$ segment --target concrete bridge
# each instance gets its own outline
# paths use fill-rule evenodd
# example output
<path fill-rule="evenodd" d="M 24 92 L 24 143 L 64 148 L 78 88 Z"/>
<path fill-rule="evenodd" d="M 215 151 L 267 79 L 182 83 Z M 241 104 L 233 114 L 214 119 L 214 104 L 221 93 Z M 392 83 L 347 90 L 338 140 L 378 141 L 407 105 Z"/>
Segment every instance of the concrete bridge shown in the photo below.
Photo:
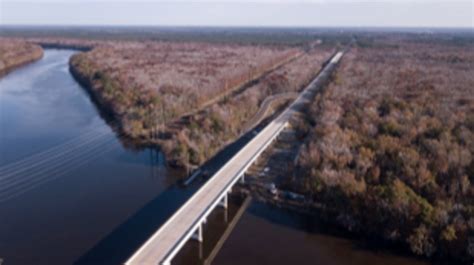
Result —
<path fill-rule="evenodd" d="M 278 136 L 287 125 L 293 114 L 312 101 L 315 94 L 321 87 L 343 55 L 343 52 L 337 52 L 325 66 L 318 76 L 306 87 L 290 106 L 271 122 L 233 157 L 219 170 L 163 225 L 142 245 L 126 263 L 128 265 L 158 264 L 169 265 L 174 257 L 188 240 L 192 238 L 202 242 L 203 238 L 202 234 L 203 225 L 212 210 L 219 206 L 227 208 L 227 197 L 236 183 L 244 180 L 245 172 L 262 153 Z"/>

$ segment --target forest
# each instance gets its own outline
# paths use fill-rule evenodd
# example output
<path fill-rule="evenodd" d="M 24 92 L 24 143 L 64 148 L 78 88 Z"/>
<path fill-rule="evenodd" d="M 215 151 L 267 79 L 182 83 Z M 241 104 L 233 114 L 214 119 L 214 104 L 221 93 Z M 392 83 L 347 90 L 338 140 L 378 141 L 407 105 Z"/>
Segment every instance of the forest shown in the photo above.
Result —
<path fill-rule="evenodd" d="M 18 67 L 39 59 L 43 56 L 43 52 L 42 48 L 38 45 L 33 44 L 26 41 L 12 38 L 0 38 L 0 77 L 15 69 Z"/>
<path fill-rule="evenodd" d="M 38 26 L 33 28 L 26 26 L 0 26 L 0 36 L 42 40 L 46 42 L 51 42 L 54 38 L 54 42 L 73 43 L 99 42 L 108 41 L 157 41 L 180 42 L 197 42 L 231 44 L 257 45 L 288 46 L 300 47 L 319 39 L 324 43 L 331 45 L 348 42 L 351 38 L 351 33 L 356 29 L 318 28 L 300 27 L 302 28 L 284 27 L 191 27 L 181 27 L 159 26 L 150 27 L 144 26 L 82 26 L 70 27 Z M 364 29 L 360 29 L 357 31 L 364 31 Z"/>
<path fill-rule="evenodd" d="M 96 93 L 111 107 L 113 113 L 119 118 L 123 131 L 128 135 L 135 138 L 148 136 L 152 130 L 196 109 L 212 104 L 214 100 L 224 96 L 230 91 L 235 89 L 281 63 L 298 55 L 300 51 L 296 49 L 264 48 L 253 46 L 214 45 L 203 43 L 125 42 L 116 42 L 98 46 L 88 52 L 76 54 L 71 60 L 71 67 L 91 84 Z"/>
<path fill-rule="evenodd" d="M 163 147 L 171 160 L 192 165 L 200 165 L 215 154 L 225 146 L 235 140 L 241 135 L 251 129 L 253 124 L 247 123 L 256 115 L 264 100 L 272 96 L 284 95 L 290 92 L 299 92 L 316 76 L 322 65 L 331 55 L 334 49 L 328 48 L 314 48 L 296 59 L 267 74 L 241 91 L 188 117 L 185 122 L 172 129 L 173 140 L 164 142 Z M 284 106 L 288 101 L 277 102 L 280 106 Z"/>
<path fill-rule="evenodd" d="M 316 75 L 324 61 L 328 59 L 334 49 L 314 42 L 302 47 L 230 44 L 198 42 L 114 41 L 71 41 L 66 39 L 53 42 L 48 45 L 82 45 L 91 49 L 73 56 L 70 61 L 71 73 L 81 82 L 97 101 L 101 108 L 111 115 L 120 132 L 142 144 L 159 146 L 165 153 L 169 162 L 174 165 L 183 166 L 198 166 L 211 157 L 245 131 L 246 122 L 258 112 L 261 103 L 269 96 L 298 91 Z M 36 39 L 35 41 L 45 44 L 45 40 Z"/>
<path fill-rule="evenodd" d="M 296 169 L 289 182 L 293 190 L 304 194 L 315 203 L 323 204 L 332 220 L 350 231 L 363 235 L 367 238 L 404 246 L 415 255 L 469 264 L 474 260 L 474 141 L 474 56 L 472 43 L 442 41 L 391 36 L 382 38 L 360 41 L 345 56 L 331 82 L 316 99 L 307 113 L 307 119 L 303 126 L 308 132 L 296 162 Z"/>

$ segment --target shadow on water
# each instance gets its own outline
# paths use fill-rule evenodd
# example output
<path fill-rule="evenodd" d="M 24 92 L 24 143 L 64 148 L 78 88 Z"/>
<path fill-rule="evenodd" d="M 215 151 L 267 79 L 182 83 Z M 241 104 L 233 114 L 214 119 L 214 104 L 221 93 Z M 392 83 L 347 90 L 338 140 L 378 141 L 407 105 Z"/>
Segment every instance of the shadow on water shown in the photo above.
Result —
<path fill-rule="evenodd" d="M 161 193 L 157 198 L 149 202 L 145 206 L 117 228 L 86 253 L 79 258 L 74 264 L 120 264 L 125 261 L 180 207 L 197 189 L 197 187 L 184 190 L 175 185 Z"/>
<path fill-rule="evenodd" d="M 1 256 L 13 264 L 29 264 L 33 259 L 35 264 L 69 264 L 74 262 L 78 264 L 117 264 L 123 262 L 159 228 L 207 179 L 203 178 L 186 188 L 182 188 L 178 180 L 182 177 L 183 172 L 165 166 L 165 157 L 159 150 L 152 148 L 136 148 L 135 143 L 121 136 L 117 131 L 112 117 L 100 108 L 85 88 L 78 90 L 78 85 L 67 73 L 67 59 L 58 66 L 62 71 L 53 71 L 60 75 L 47 77 L 47 83 L 40 85 L 29 84 L 29 88 L 35 97 L 40 93 L 33 93 L 42 88 L 41 95 L 56 95 L 57 90 L 67 92 L 62 98 L 73 99 L 72 102 L 59 106 L 53 101 L 42 101 L 40 105 L 16 104 L 23 107 L 18 112 L 26 108 L 34 114 L 45 108 L 54 117 L 59 117 L 43 123 L 47 125 L 45 132 L 48 141 L 55 141 L 58 137 L 57 128 L 64 130 L 65 139 L 76 139 L 84 125 L 84 118 L 92 129 L 107 129 L 106 137 L 113 143 L 114 147 L 123 146 L 115 152 L 97 159 L 87 166 L 57 178 L 57 182 L 51 182 L 18 199 L 22 204 L 11 205 L 3 204 L 2 214 L 8 210 L 9 219 L 1 221 L 0 231 L 10 231 L 15 243 L 5 241 L 9 236 L 0 237 Z M 254 132 L 250 132 L 225 148 L 205 165 L 210 176 L 217 170 L 245 144 L 253 138 Z M 34 77 L 27 75 L 33 70 L 42 70 L 48 60 L 40 60 L 38 64 L 30 66 L 30 72 L 16 72 L 17 79 L 35 81 Z M 66 165 L 59 159 L 47 164 L 45 160 L 35 161 L 45 171 Z M 63 52 L 48 50 L 51 62 L 68 58 L 75 51 Z M 26 221 L 34 216 L 39 208 L 38 223 L 45 222 L 44 226 L 38 228 L 35 223 Z M 41 241 L 48 240 L 51 247 L 45 245 L 29 248 L 35 240 Z M 32 231 L 35 238 L 24 239 L 24 234 L 15 231 Z M 25 130 L 23 138 L 30 139 L 32 130 Z M 5 141 L 1 146 L 7 150 L 16 150 L 19 148 L 7 146 Z M 12 102 L 22 102 L 16 97 L 12 97 Z M 12 90 L 16 89 L 17 84 L 11 83 Z M 57 252 L 57 247 L 65 248 L 62 252 Z M 108 128 L 112 128 L 115 133 L 110 135 Z M 81 114 L 76 116 L 66 116 L 70 113 Z M 62 216 L 57 215 L 57 211 L 66 213 Z M 20 255 L 19 249 L 23 249 L 24 255 Z M 116 146 L 116 137 L 121 141 Z M 44 137 L 37 141 L 45 142 Z M 69 158 L 68 162 L 79 155 Z M 24 144 L 25 148 L 32 148 L 28 145 Z M 149 175 L 155 180 L 151 182 Z M 57 201 L 59 195 L 62 200 Z"/>
<path fill-rule="evenodd" d="M 128 258 L 182 205 L 188 199 L 192 196 L 207 179 L 204 177 L 211 176 L 231 158 L 264 127 L 260 125 L 241 136 L 239 139 L 228 145 L 219 152 L 201 167 L 206 174 L 199 179 L 200 181 L 189 186 L 185 187 L 179 183 L 171 186 L 160 194 L 118 227 L 114 230 L 75 262 L 75 264 L 115 264 L 122 263 Z M 113 130 L 123 147 L 132 151 L 137 151 L 148 149 L 150 154 L 151 167 L 152 175 L 158 174 L 159 167 L 154 166 L 155 162 L 160 165 L 165 164 L 165 158 L 162 152 L 157 148 L 152 148 L 145 146 L 134 140 L 120 134 L 120 130 L 112 113 L 103 108 L 95 96 L 82 82 L 78 82 L 83 89 L 82 91 L 91 101 L 98 114 Z M 141 163 L 144 161 L 137 161 L 135 163 Z M 135 161 L 126 161 L 130 163 Z"/>
<path fill-rule="evenodd" d="M 153 233 L 157 231 L 162 224 L 188 199 L 197 191 L 204 182 L 204 180 L 184 188 L 178 183 L 173 185 L 147 204 L 135 214 L 125 222 L 114 230 L 91 249 L 77 260 L 74 264 L 115 264 L 122 263 L 134 253 Z M 211 175 L 217 170 L 243 146 L 252 139 L 254 133 L 250 132 L 228 146 L 206 163 L 206 169 Z M 156 159 L 163 159 L 161 153 L 150 154 Z"/>
<path fill-rule="evenodd" d="M 235 141 L 229 144 L 200 167 L 204 173 L 193 184 L 186 186 L 179 182 L 173 185 L 147 204 L 129 219 L 114 230 L 91 249 L 77 260 L 74 264 L 116 264 L 125 262 L 143 243 L 151 237 L 168 218 L 175 212 L 207 181 L 207 177 L 211 176 L 216 172 L 244 146 L 254 138 L 278 113 L 266 118 L 258 125 L 244 134 Z M 186 264 L 199 262 L 203 264 L 210 262 L 205 260 L 210 255 L 217 255 L 212 251 L 228 224 L 221 221 L 215 221 L 222 210 L 214 210 L 209 218 L 208 226 L 212 226 L 211 232 L 205 232 L 205 236 L 210 239 L 202 246 L 193 241 L 187 242 L 177 257 L 177 264 Z M 98 103 L 85 87 L 84 92 L 88 95 L 101 116 L 114 130 L 118 136 L 116 125 L 111 114 L 99 107 Z M 230 218 L 234 218 L 239 208 L 244 204 L 246 209 L 249 203 L 243 204 L 244 199 L 239 196 L 235 196 L 230 202 L 228 213 Z M 120 140 L 124 146 L 135 150 L 142 148 L 139 144 L 125 137 L 120 137 Z M 159 161 L 164 163 L 165 159 L 162 152 L 150 152 L 151 161 Z"/>
<path fill-rule="evenodd" d="M 390 255 L 397 255 L 398 259 L 406 257 L 408 261 L 413 262 L 413 264 L 418 264 L 415 262 L 425 262 L 415 257 L 409 252 L 403 246 L 374 239 L 365 238 L 363 241 L 357 233 L 352 233 L 341 227 L 316 214 L 296 212 L 288 209 L 277 207 L 273 205 L 261 202 L 255 201 L 247 208 L 247 213 L 265 220 L 270 223 L 297 231 L 306 233 L 308 236 L 315 235 L 320 235 L 325 236 L 327 240 L 341 239 L 350 242 L 349 247 L 342 247 L 341 250 L 346 251 L 349 249 L 364 251 L 371 253 L 384 253 Z M 368 257 L 366 261 L 371 261 Z"/>
<path fill-rule="evenodd" d="M 264 219 L 272 223 L 290 228 L 299 230 L 303 230 L 309 233 L 322 233 L 330 235 L 337 236 L 348 235 L 343 233 L 338 229 L 334 227 L 329 226 L 325 224 L 324 220 L 315 215 L 300 213 L 285 209 L 261 202 L 256 201 L 249 207 L 248 212 L 253 215 Z"/>
<path fill-rule="evenodd" d="M 187 265 L 191 264 L 200 265 L 210 265 L 217 256 L 227 239 L 235 228 L 251 203 L 252 199 L 251 196 L 241 193 L 231 195 L 228 199 L 228 207 L 226 208 L 218 207 L 209 215 L 205 224 L 203 224 L 203 242 L 199 242 L 195 240 L 189 240 L 178 253 L 176 257 L 172 261 L 173 264 L 180 265 Z"/>
<path fill-rule="evenodd" d="M 74 264 L 117 264 L 125 262 L 144 242 L 150 238 L 153 233 L 157 231 L 162 224 L 175 212 L 205 183 L 206 179 L 201 178 L 200 181 L 186 187 L 177 183 L 164 191 L 154 199 L 147 204 L 130 218 L 114 230 L 86 253 L 79 258 Z M 242 146 L 249 142 L 255 135 L 253 130 L 245 134 L 236 141 L 230 144 L 213 157 L 203 166 L 210 176 L 213 174 L 233 156 L 240 150 Z M 155 153 L 150 153 L 153 161 L 165 159 L 160 152 Z M 254 131 L 258 131 L 262 128 L 255 128 Z"/>

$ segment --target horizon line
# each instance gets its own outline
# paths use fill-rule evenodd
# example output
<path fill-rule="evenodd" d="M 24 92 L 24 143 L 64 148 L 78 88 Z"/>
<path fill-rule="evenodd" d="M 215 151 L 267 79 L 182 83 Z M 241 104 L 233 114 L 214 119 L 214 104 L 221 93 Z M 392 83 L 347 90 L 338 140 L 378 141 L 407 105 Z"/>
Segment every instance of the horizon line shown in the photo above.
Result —
<path fill-rule="evenodd" d="M 312 29 L 364 29 L 457 29 L 470 30 L 474 32 L 474 26 L 409 26 L 405 25 L 401 26 L 393 25 L 380 26 L 362 25 L 209 25 L 203 24 L 199 25 L 169 24 L 6 24 L 0 23 L 0 27 L 52 27 L 107 27 L 111 28 L 130 27 L 146 27 L 151 28 L 155 27 L 168 28 L 222 28 L 220 29 L 229 28 L 260 28 L 289 29 L 293 28 Z"/>

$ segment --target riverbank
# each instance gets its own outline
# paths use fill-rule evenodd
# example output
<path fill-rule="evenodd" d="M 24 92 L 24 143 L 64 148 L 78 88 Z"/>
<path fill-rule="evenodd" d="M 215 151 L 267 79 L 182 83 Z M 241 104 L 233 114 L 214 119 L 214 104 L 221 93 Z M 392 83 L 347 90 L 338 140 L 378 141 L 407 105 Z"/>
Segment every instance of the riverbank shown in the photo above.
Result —
<path fill-rule="evenodd" d="M 22 40 L 14 39 L 0 38 L 0 77 L 1 77 L 18 68 L 25 65 L 38 60 L 43 57 L 43 49 L 38 45 L 32 44 Z"/>

